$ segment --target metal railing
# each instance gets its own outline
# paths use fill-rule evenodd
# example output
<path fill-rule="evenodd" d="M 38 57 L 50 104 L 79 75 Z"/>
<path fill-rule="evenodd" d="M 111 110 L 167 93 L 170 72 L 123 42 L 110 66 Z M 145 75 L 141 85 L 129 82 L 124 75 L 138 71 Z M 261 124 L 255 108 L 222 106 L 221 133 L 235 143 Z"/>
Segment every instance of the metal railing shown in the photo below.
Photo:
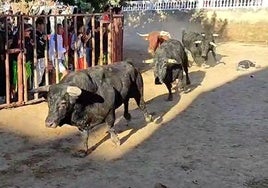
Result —
<path fill-rule="evenodd" d="M 201 9 L 207 9 L 211 8 L 216 9 L 241 8 L 261 8 L 268 7 L 268 1 L 262 0 L 172 0 L 170 1 L 153 2 L 149 1 L 131 1 L 127 2 L 123 9 L 124 12 L 135 11 L 157 10 L 182 10 Z"/>

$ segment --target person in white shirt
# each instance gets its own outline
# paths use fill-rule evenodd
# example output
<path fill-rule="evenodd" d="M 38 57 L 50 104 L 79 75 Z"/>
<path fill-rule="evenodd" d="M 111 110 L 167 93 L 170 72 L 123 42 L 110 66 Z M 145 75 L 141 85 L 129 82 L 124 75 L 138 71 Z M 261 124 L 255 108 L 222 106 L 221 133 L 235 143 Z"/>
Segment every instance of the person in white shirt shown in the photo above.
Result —
<path fill-rule="evenodd" d="M 52 61 L 54 67 L 56 67 L 56 59 L 57 58 L 59 67 L 59 72 L 62 73 L 62 78 L 69 73 L 65 65 L 64 64 L 64 55 L 66 51 L 66 50 L 63 46 L 63 39 L 62 34 L 63 36 L 64 29 L 62 24 L 57 24 L 57 34 L 53 34 L 50 36 L 49 45 L 49 60 Z M 57 48 L 58 58 L 57 56 L 56 58 L 56 54 L 55 42 L 57 39 Z"/>

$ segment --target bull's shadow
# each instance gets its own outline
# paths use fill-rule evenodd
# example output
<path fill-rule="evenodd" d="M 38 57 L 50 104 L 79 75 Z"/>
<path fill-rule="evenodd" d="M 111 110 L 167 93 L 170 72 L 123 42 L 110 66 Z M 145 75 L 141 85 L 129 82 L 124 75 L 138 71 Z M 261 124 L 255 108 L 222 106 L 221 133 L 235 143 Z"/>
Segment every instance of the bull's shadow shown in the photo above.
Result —
<path fill-rule="evenodd" d="M 190 92 L 197 88 L 197 87 L 201 86 L 201 84 L 203 80 L 205 77 L 206 72 L 205 72 L 201 70 L 196 70 L 198 71 L 191 71 L 189 74 L 189 76 L 191 80 L 191 85 L 189 87 L 190 90 L 188 91 Z"/>
<path fill-rule="evenodd" d="M 162 122 L 162 117 L 172 108 L 180 101 L 180 94 L 176 93 L 173 93 L 173 100 L 171 101 L 167 101 L 168 96 L 168 92 L 167 94 L 160 95 L 146 102 L 148 110 L 153 116 L 154 123 L 158 124 Z M 118 121 L 118 126 L 116 126 L 116 128 L 119 132 L 123 132 L 128 130 L 131 129 L 131 130 L 127 135 L 120 139 L 121 140 L 121 144 L 123 144 L 134 134 L 148 124 L 145 121 L 141 112 L 137 112 L 139 111 L 138 107 L 130 112 L 132 116 L 132 121 L 129 122 L 127 126 L 125 126 L 126 124 L 123 125 L 122 121 Z"/>
<path fill-rule="evenodd" d="M 226 55 L 224 55 L 216 53 L 216 62 L 211 52 L 209 52 L 208 57 L 207 63 L 204 62 L 203 58 L 199 57 L 197 57 L 199 61 L 202 61 L 203 63 L 200 65 L 199 65 L 193 60 L 192 56 L 189 51 L 188 55 L 190 67 L 194 66 L 198 67 L 202 67 L 202 65 L 207 65 L 209 66 L 205 68 L 212 68 L 221 64 L 225 65 L 225 63 L 226 62 L 222 61 L 223 57 L 229 57 Z"/>
<path fill-rule="evenodd" d="M 205 76 L 205 72 L 200 70 L 196 71 L 189 72 L 192 83 L 189 87 L 190 90 L 187 92 L 183 92 L 173 91 L 173 100 L 171 101 L 167 101 L 168 95 L 168 91 L 164 94 L 158 96 L 148 101 L 146 101 L 148 111 L 153 115 L 154 123 L 158 124 L 162 122 L 163 120 L 163 116 L 171 110 L 176 104 L 180 102 L 181 96 L 181 95 L 185 95 L 200 86 Z M 121 139 L 121 144 L 125 143 L 131 136 L 132 135 L 136 133 L 137 131 L 146 126 L 146 123 L 141 112 L 137 107 L 136 109 L 131 111 L 132 119 L 133 120 L 128 123 L 128 126 L 124 126 L 127 124 L 123 123 L 123 118 L 121 118 L 122 121 L 119 121 L 117 126 L 115 126 L 118 132 L 122 132 L 131 129 L 131 130 L 127 135 L 122 138 Z M 163 83 L 162 87 L 166 87 Z"/>
<path fill-rule="evenodd" d="M 225 66 L 225 62 L 221 60 L 224 58 L 222 57 L 227 57 L 227 55 L 223 55 L 216 53 L 216 62 L 211 52 L 208 54 L 207 66 L 208 64 L 210 68 L 211 66 L 211 68 L 221 64 L 224 64 Z"/>

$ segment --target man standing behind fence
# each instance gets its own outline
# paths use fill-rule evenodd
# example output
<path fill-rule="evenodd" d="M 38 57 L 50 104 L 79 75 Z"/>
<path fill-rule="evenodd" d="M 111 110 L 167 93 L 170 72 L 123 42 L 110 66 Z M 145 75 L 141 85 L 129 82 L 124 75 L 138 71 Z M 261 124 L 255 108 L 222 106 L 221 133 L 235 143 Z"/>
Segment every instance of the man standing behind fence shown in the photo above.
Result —
<path fill-rule="evenodd" d="M 69 73 L 65 65 L 64 64 L 64 54 L 66 53 L 66 49 L 63 46 L 63 39 L 62 35 L 64 31 L 63 25 L 61 24 L 57 24 L 57 33 L 50 36 L 49 45 L 49 57 L 50 61 L 52 61 L 54 67 L 56 67 L 56 58 L 57 58 L 59 67 L 59 72 L 62 73 L 62 78 Z M 58 56 L 56 57 L 56 50 L 55 43 L 57 39 L 57 52 Z"/>
<path fill-rule="evenodd" d="M 37 86 L 34 87 L 36 87 L 40 86 L 41 82 L 42 84 L 43 77 L 45 70 L 45 54 L 46 42 L 47 38 L 45 34 L 44 36 L 45 25 L 44 18 L 40 17 L 36 19 L 36 39 L 37 57 L 37 63 L 35 66 L 37 74 Z"/>

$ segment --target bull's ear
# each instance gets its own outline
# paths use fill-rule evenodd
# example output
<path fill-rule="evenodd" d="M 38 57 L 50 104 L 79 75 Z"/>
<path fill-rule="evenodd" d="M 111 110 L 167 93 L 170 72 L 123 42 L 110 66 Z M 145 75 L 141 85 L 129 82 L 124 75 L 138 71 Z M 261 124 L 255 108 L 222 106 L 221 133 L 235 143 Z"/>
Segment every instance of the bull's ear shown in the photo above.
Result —
<path fill-rule="evenodd" d="M 44 93 L 49 91 L 50 85 L 46 85 L 48 86 L 41 86 L 37 88 L 35 88 L 29 91 L 32 93 Z"/>
<path fill-rule="evenodd" d="M 67 92 L 70 96 L 77 97 L 81 95 L 82 91 L 79 87 L 73 86 L 68 86 L 67 88 Z"/>

